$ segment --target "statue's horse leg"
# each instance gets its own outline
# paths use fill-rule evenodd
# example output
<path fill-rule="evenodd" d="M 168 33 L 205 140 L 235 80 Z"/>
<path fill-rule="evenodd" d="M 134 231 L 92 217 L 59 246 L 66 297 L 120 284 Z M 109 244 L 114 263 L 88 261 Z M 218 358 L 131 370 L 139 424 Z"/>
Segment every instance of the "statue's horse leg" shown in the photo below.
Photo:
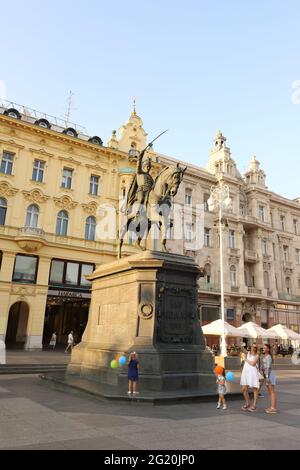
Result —
<path fill-rule="evenodd" d="M 144 250 L 144 249 L 141 245 L 141 243 L 144 237 L 146 231 L 148 227 L 148 220 L 146 215 L 145 215 L 141 217 L 140 218 L 139 222 L 136 228 L 136 233 L 138 234 L 137 239 L 135 242 L 134 246 L 138 248 L 139 249 Z"/>
<path fill-rule="evenodd" d="M 128 228 L 130 224 L 131 220 L 127 220 L 126 224 L 123 225 L 121 229 L 118 245 L 118 259 L 121 259 L 122 255 L 122 247 L 124 239 L 125 236 L 128 231 Z"/>

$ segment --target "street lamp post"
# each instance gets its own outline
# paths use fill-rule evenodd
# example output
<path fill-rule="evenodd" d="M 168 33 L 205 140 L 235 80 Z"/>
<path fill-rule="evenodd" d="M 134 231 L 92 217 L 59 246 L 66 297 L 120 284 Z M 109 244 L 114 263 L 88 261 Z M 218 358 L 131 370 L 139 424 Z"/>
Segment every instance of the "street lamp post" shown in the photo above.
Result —
<path fill-rule="evenodd" d="M 227 348 L 225 334 L 225 318 L 224 295 L 224 290 L 223 267 L 223 232 L 222 211 L 230 208 L 232 203 L 231 199 L 229 195 L 229 187 L 226 185 L 220 183 L 220 184 L 211 188 L 210 197 L 207 202 L 209 210 L 212 211 L 218 210 L 219 225 L 220 245 L 220 272 L 221 294 L 221 356 L 226 357 L 227 355 Z"/>

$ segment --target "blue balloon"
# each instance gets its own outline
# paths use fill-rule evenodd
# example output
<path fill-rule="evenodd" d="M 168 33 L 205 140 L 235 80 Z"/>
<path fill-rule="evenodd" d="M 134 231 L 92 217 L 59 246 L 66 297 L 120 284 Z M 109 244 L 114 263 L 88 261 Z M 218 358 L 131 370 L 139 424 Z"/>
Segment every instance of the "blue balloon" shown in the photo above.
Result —
<path fill-rule="evenodd" d="M 225 376 L 227 381 L 231 382 L 234 381 L 235 377 L 234 373 L 230 371 L 229 370 L 226 374 L 226 376 Z"/>
<path fill-rule="evenodd" d="M 125 356 L 121 356 L 119 359 L 119 364 L 122 366 L 126 364 L 126 360 L 127 361 Z"/>

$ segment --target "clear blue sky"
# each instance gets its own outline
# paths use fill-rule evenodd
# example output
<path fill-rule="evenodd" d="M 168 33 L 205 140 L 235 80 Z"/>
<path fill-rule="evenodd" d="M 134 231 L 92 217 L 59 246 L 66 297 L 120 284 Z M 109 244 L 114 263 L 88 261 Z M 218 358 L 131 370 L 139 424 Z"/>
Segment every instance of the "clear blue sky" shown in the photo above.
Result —
<path fill-rule="evenodd" d="M 6 83 L 6 98 L 60 117 L 65 111 L 68 91 L 73 90 L 75 97 L 72 120 L 85 126 L 90 134 L 98 134 L 106 143 L 113 128 L 118 129 L 129 116 L 133 95 L 137 100 L 137 111 L 143 119 L 145 128 L 150 138 L 167 128 L 171 130 L 155 144 L 158 151 L 205 167 L 215 131 L 220 128 L 226 136 L 239 168 L 243 173 L 251 156 L 255 154 L 266 172 L 268 188 L 291 198 L 300 196 L 299 178 L 300 136 L 300 105 L 292 102 L 292 83 L 300 78 L 300 0 L 233 1 L 173 0 L 108 1 L 94 0 L 52 0 L 48 3 L 36 0 L 1 2 L 1 68 L 0 79 Z"/>

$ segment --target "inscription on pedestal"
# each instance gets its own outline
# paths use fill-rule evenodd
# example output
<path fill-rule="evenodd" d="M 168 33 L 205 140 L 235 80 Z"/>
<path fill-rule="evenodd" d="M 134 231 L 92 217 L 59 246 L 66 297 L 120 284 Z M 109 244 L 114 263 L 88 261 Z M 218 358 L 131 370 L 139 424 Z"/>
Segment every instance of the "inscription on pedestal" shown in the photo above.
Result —
<path fill-rule="evenodd" d="M 179 343 L 188 344 L 192 343 L 192 328 L 191 330 L 193 315 L 190 303 L 190 300 L 186 294 L 181 295 L 170 292 L 166 292 L 163 299 L 162 306 L 159 313 L 158 320 L 158 341 L 165 343 Z"/>

